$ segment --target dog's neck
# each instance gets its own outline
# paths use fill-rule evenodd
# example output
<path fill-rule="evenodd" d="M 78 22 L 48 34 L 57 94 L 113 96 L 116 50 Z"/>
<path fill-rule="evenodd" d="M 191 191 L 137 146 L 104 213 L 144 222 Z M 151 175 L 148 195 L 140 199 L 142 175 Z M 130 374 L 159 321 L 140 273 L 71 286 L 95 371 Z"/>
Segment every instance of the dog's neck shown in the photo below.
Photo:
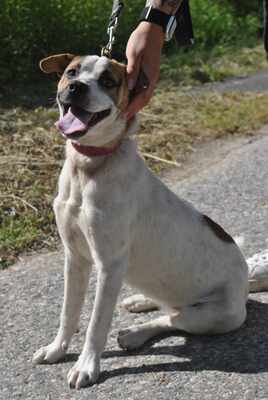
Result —
<path fill-rule="evenodd" d="M 104 155 L 92 156 L 86 155 L 81 152 L 76 150 L 71 141 L 67 141 L 66 146 L 66 159 L 70 162 L 74 170 L 79 171 L 79 170 L 87 175 L 93 176 L 96 172 L 100 170 L 105 163 L 108 158 L 113 154 L 111 153 Z M 89 146 L 84 146 L 87 147 Z"/>
<path fill-rule="evenodd" d="M 80 169 L 85 169 L 94 173 L 94 171 L 98 170 L 107 158 L 117 151 L 120 147 L 125 138 L 137 131 L 138 125 L 137 118 L 135 117 L 128 121 L 127 121 L 126 125 L 121 134 L 117 138 L 110 142 L 100 147 L 96 146 L 90 146 L 75 142 L 68 141 L 66 148 L 66 157 L 71 159 L 74 164 Z"/>
<path fill-rule="evenodd" d="M 77 142 L 72 142 L 72 145 L 77 152 L 85 156 L 90 157 L 97 157 L 109 155 L 116 151 L 116 149 L 120 146 L 121 140 L 120 140 L 103 147 L 87 146 L 81 144 Z"/>

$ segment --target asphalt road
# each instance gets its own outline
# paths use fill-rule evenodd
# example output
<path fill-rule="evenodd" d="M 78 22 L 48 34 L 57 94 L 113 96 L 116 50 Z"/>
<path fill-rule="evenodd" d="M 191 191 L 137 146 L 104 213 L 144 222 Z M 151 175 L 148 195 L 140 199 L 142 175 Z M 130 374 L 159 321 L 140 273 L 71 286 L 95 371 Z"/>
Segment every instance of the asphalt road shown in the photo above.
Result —
<path fill-rule="evenodd" d="M 199 88 L 202 90 L 216 90 L 220 92 L 224 92 L 232 90 L 241 91 L 262 92 L 268 90 L 268 70 L 261 70 L 256 73 L 249 76 L 237 77 L 232 78 L 228 78 L 222 82 L 210 83 L 203 85 Z"/>
<path fill-rule="evenodd" d="M 244 326 L 237 332 L 221 336 L 209 337 L 179 335 L 163 338 L 146 346 L 141 352 L 127 353 L 119 349 L 116 342 L 116 334 L 118 330 L 136 322 L 148 320 L 150 314 L 132 315 L 120 309 L 116 309 L 112 329 L 102 361 L 102 375 L 98 385 L 76 392 L 67 387 L 66 374 L 76 359 L 81 349 L 93 299 L 95 279 L 91 281 L 91 288 L 83 313 L 80 332 L 76 335 L 64 362 L 52 366 L 41 365 L 34 367 L 31 363 L 32 355 L 36 349 L 52 340 L 57 328 L 63 290 L 62 253 L 54 253 L 30 258 L 0 274 L 0 400 L 28 399 L 41 400 L 98 399 L 129 400 L 139 399 L 222 400 L 261 400 L 268 399 L 268 293 L 251 295 L 248 305 L 248 318 Z M 176 183 L 173 188 L 179 195 L 191 201 L 199 208 L 211 216 L 233 234 L 245 236 L 245 254 L 249 256 L 268 246 L 268 134 L 253 140 L 248 140 L 225 156 L 223 160 L 200 170 L 189 177 Z M 123 288 L 121 298 L 130 293 L 129 289 Z"/>

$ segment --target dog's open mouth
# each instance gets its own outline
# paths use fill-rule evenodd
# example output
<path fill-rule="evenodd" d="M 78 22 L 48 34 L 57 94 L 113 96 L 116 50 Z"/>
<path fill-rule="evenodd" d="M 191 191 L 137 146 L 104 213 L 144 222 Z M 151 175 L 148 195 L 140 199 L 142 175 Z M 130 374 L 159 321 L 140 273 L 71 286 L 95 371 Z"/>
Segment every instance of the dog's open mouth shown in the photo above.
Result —
<path fill-rule="evenodd" d="M 64 115 L 55 124 L 58 129 L 68 138 L 73 139 L 77 139 L 83 136 L 87 131 L 87 130 L 91 128 L 104 119 L 110 114 L 111 110 L 110 108 L 102 111 L 93 113 L 85 110 L 77 106 L 64 106 Z"/>

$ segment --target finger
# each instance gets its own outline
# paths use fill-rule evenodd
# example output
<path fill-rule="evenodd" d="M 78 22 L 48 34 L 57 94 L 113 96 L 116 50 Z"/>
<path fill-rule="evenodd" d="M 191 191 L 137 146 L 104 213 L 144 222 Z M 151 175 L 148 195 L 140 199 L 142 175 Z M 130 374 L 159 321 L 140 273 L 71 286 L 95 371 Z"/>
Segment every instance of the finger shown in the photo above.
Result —
<path fill-rule="evenodd" d="M 139 74 L 141 66 L 141 57 L 136 56 L 136 55 L 133 54 L 128 57 L 127 72 L 127 76 L 128 88 L 129 90 L 133 90 L 136 84 Z"/>
<path fill-rule="evenodd" d="M 124 117 L 128 120 L 130 119 L 139 111 L 146 105 L 147 105 L 153 93 L 153 90 L 154 89 L 150 88 L 141 92 L 136 96 L 134 98 L 130 103 L 124 113 Z"/>

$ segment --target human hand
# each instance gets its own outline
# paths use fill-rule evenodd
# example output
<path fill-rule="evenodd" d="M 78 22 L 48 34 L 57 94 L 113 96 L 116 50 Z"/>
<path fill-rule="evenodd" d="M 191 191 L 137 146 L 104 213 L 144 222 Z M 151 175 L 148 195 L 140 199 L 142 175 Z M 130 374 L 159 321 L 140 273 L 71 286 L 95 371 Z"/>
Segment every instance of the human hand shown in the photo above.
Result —
<path fill-rule="evenodd" d="M 141 109 L 147 104 L 151 98 L 157 82 L 158 81 L 160 65 L 160 60 L 164 39 L 163 28 L 155 24 L 143 21 L 138 26 L 132 33 L 128 41 L 126 51 L 126 56 L 128 61 L 127 68 L 127 78 L 129 90 L 135 89 L 140 72 L 143 71 L 148 79 L 148 86 L 142 90 L 137 89 L 137 93 L 128 106 L 124 114 L 125 118 L 129 120 Z"/>

